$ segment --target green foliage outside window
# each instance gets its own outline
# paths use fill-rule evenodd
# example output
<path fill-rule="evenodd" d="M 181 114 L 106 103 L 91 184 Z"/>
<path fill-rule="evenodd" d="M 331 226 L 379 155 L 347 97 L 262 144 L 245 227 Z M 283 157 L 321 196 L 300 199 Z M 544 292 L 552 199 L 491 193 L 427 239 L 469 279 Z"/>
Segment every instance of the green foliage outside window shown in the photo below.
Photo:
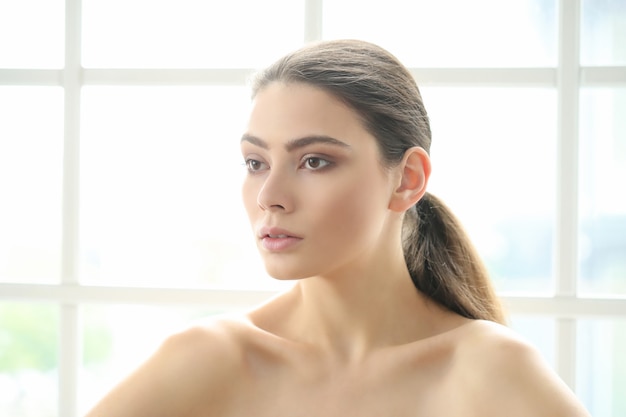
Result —
<path fill-rule="evenodd" d="M 59 352 L 59 315 L 57 306 L 45 304 L 0 303 L 0 373 L 15 373 L 25 370 L 34 370 L 45 372 L 53 370 L 57 368 Z M 112 335 L 110 330 L 103 321 L 89 315 L 89 325 L 85 327 L 83 337 L 83 347 L 84 363 L 97 363 L 106 360 L 109 356 L 112 346 Z"/>
<path fill-rule="evenodd" d="M 56 368 L 58 353 L 58 311 L 56 306 L 43 304 L 31 304 L 1 303 L 0 308 L 0 372 L 12 373 L 25 369 L 34 369 L 42 371 L 48 371 Z"/>

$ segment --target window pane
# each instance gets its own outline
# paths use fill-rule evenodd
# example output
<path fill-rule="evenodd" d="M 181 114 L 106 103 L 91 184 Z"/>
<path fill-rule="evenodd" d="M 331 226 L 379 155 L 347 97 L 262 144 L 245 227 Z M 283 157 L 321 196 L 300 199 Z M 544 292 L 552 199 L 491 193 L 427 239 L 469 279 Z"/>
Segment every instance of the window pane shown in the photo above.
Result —
<path fill-rule="evenodd" d="M 58 280 L 60 269 L 62 168 L 63 154 L 63 102 L 62 89 L 55 87 L 12 87 L 0 86 L 0 112 L 2 119 L 0 126 L 0 220 L 0 281 L 6 282 L 37 283 L 50 283 Z"/>
<path fill-rule="evenodd" d="M 557 28 L 555 0 L 530 0 L 511 2 L 496 0 L 482 0 L 478 1 L 452 0 L 437 1 L 423 0 L 414 1 L 394 0 L 365 2 L 358 0 L 324 2 L 323 35 L 325 39 L 338 38 L 360 38 L 374 42 L 389 49 L 408 66 L 423 67 L 471 66 L 484 67 L 523 67 L 556 65 L 556 50 Z"/>
<path fill-rule="evenodd" d="M 0 393 L 0 415 L 15 417 L 52 417 L 57 415 L 57 393 L 58 389 L 57 374 L 58 338 L 57 334 L 58 324 L 58 307 L 46 304 L 28 304 L 0 302 Z"/>
<path fill-rule="evenodd" d="M 549 365 L 555 368 L 556 364 L 555 355 L 555 321 L 550 318 L 543 318 L 524 316 L 512 316 L 509 324 L 512 329 L 518 333 L 537 349 Z"/>
<path fill-rule="evenodd" d="M 626 294 L 626 194 L 623 187 L 626 182 L 626 117 L 626 88 L 616 89 L 582 89 L 581 95 L 580 168 L 580 195 L 579 212 L 581 220 L 580 231 L 580 288 L 583 293 L 613 293 Z"/>
<path fill-rule="evenodd" d="M 107 1 L 83 0 L 83 65 L 89 67 L 255 67 L 301 44 L 303 39 L 304 0 L 269 0 L 265 1 L 241 0 L 210 2 L 199 0 L 166 0 L 157 2 L 150 0 L 111 0 Z"/>
<path fill-rule="evenodd" d="M 581 10 L 582 19 L 581 30 L 581 65 L 626 65 L 626 3 L 622 0 L 583 0 Z"/>
<path fill-rule="evenodd" d="M 461 220 L 485 261 L 499 292 L 522 292 L 549 293 L 553 292 L 552 263 L 553 219 L 555 214 L 556 106 L 555 91 L 546 89 L 466 88 L 424 88 L 423 93 L 425 103 L 430 115 L 433 134 L 432 156 L 433 170 L 429 187 L 432 193 L 441 197 Z"/>
<path fill-rule="evenodd" d="M 250 227 L 241 202 L 240 186 L 245 170 L 239 149 L 239 141 L 244 129 L 243 121 L 249 107 L 249 91 L 243 87 L 86 87 L 83 92 L 83 131 L 81 182 L 81 278 L 83 283 L 107 285 L 252 288 L 271 286 L 275 281 L 267 278 L 257 253 Z"/>
<path fill-rule="evenodd" d="M 65 5 L 63 0 L 15 0 L 11 1 L 0 1 L 0 68 L 62 68 L 64 64 L 64 17 Z"/>
<path fill-rule="evenodd" d="M 222 312 L 204 308 L 186 308 L 120 305 L 105 307 L 101 306 L 85 305 L 81 311 L 83 322 L 83 363 L 79 377 L 80 381 L 78 389 L 79 415 L 83 415 L 117 383 L 140 365 L 157 349 L 166 337 L 189 326 L 194 322 Z M 137 329 L 141 329 L 141 337 L 137 337 Z"/>
<path fill-rule="evenodd" d="M 626 415 L 626 396 L 624 396 L 624 387 L 626 387 L 626 358 L 624 354 L 626 350 L 626 320 L 618 319 L 613 320 L 606 319 L 602 320 L 579 320 L 578 325 L 577 395 L 585 404 L 590 412 L 594 416 L 617 417 Z"/>

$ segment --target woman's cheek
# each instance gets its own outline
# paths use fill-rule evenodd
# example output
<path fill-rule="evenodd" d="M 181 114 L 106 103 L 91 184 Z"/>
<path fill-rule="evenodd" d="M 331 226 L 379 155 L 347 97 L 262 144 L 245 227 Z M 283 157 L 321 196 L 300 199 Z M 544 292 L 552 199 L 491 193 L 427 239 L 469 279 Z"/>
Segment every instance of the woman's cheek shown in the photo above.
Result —
<path fill-rule="evenodd" d="M 372 206 L 371 198 L 374 194 L 367 190 L 367 187 L 351 184 L 339 190 L 335 193 L 337 196 L 329 207 L 327 207 L 327 212 L 332 213 L 328 216 L 334 218 L 335 227 L 342 229 L 356 229 L 364 227 L 363 222 L 367 221 L 370 215 L 368 212 Z"/>

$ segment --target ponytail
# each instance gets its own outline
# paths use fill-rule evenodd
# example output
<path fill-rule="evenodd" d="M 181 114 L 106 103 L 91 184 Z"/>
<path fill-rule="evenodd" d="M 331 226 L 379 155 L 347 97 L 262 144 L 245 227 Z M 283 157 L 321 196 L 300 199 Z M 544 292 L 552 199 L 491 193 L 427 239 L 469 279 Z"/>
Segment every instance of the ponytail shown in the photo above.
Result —
<path fill-rule="evenodd" d="M 505 324 L 504 312 L 492 286 L 486 269 L 459 221 L 445 204 L 430 193 L 426 193 L 416 205 L 405 214 L 403 240 L 405 259 L 413 282 L 417 289 L 436 302 L 454 312 L 471 319 L 483 319 Z"/>

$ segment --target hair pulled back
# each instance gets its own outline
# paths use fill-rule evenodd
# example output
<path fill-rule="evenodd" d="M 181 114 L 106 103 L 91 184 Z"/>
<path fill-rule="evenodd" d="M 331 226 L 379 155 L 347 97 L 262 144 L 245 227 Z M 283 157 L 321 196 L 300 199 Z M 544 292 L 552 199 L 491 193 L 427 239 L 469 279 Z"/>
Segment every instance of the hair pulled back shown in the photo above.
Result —
<path fill-rule="evenodd" d="M 359 40 L 336 40 L 311 43 L 283 57 L 254 77 L 252 85 L 253 97 L 271 82 L 304 83 L 324 90 L 341 100 L 358 114 L 366 128 L 377 140 L 383 166 L 392 167 L 400 162 L 408 149 L 418 146 L 430 153 L 431 134 L 428 116 L 415 80 L 406 67 L 393 55 L 379 46 Z M 460 223 L 446 206 L 430 193 L 426 193 L 418 203 L 405 214 L 403 229 L 403 248 L 408 270 L 417 289 L 436 302 L 452 311 L 469 318 L 504 322 L 503 312 L 491 285 L 487 271 Z"/>

